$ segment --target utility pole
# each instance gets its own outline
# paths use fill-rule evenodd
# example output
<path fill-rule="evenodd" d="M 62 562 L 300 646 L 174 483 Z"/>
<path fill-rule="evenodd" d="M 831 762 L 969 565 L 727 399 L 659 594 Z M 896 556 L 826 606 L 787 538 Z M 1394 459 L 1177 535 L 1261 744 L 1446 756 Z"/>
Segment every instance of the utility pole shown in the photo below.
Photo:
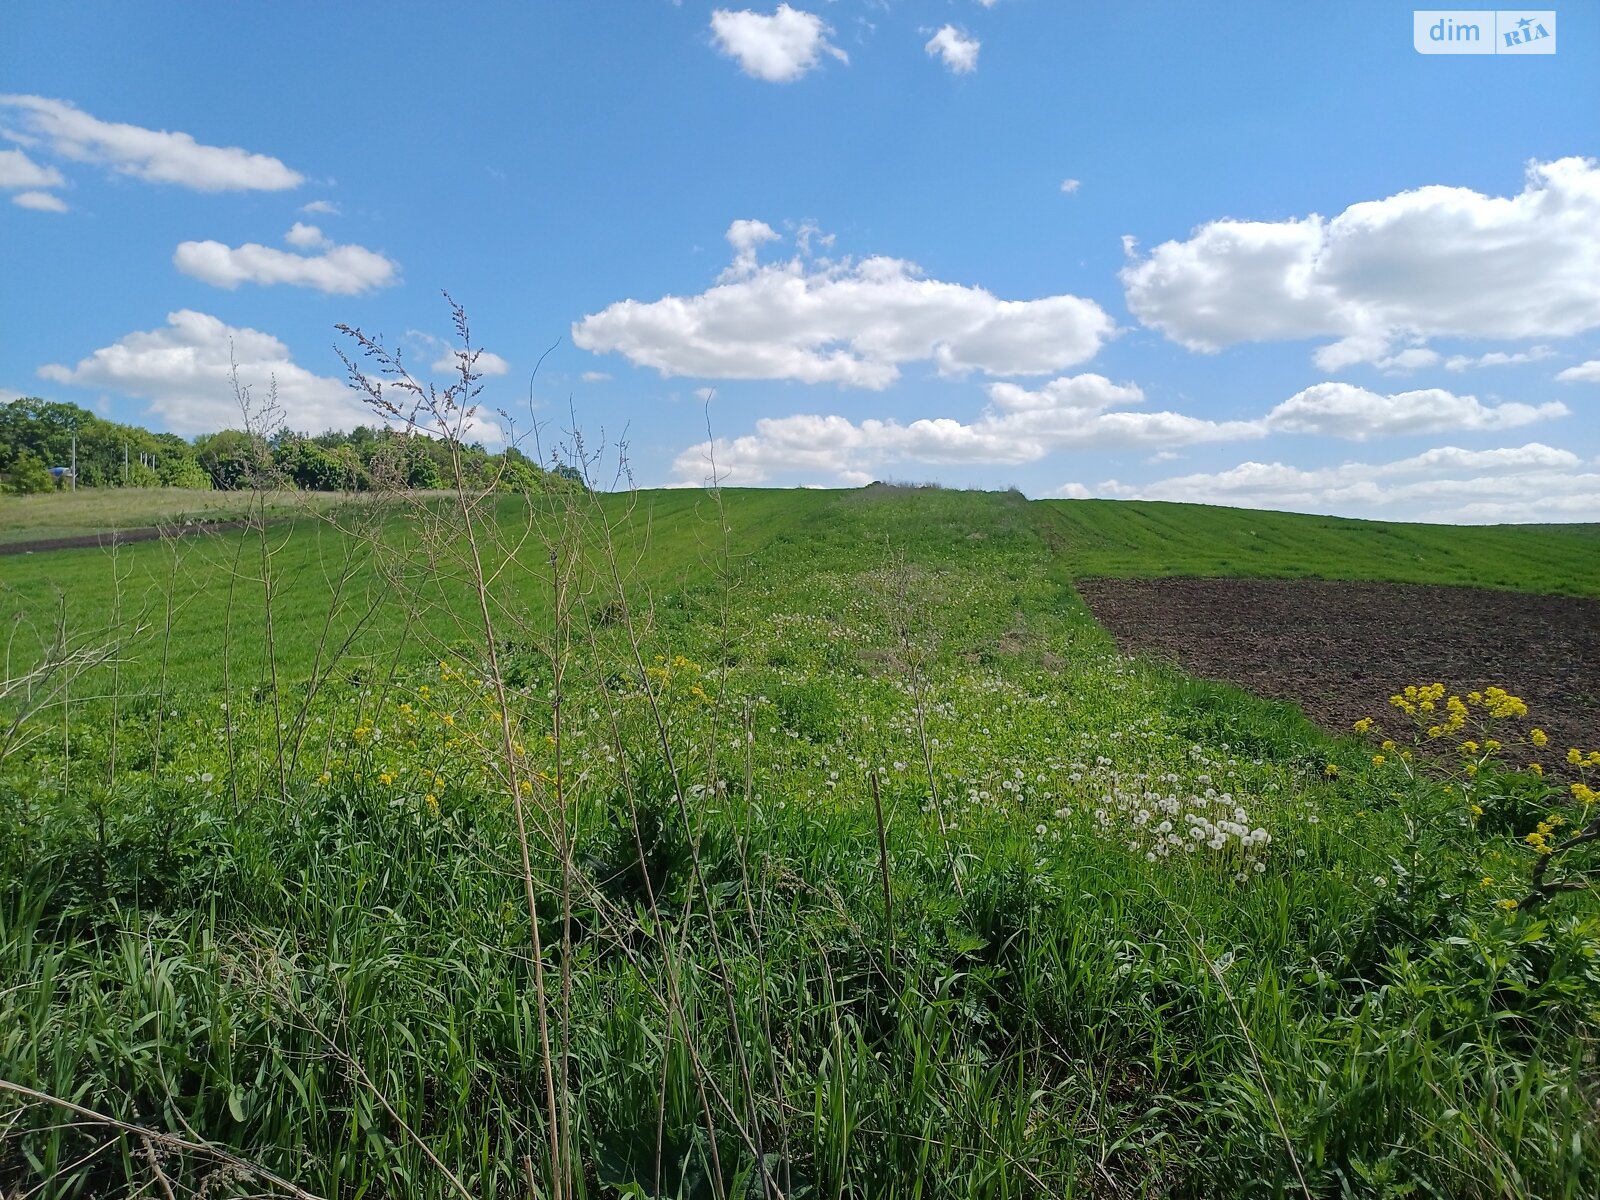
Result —
<path fill-rule="evenodd" d="M 124 455 L 122 478 L 123 485 L 126 486 L 128 482 L 128 472 L 129 468 L 128 451 L 128 445 L 125 440 L 123 445 Z"/>
<path fill-rule="evenodd" d="M 71 490 L 75 493 L 76 487 L 76 431 L 75 428 L 72 435 L 71 464 Z"/>

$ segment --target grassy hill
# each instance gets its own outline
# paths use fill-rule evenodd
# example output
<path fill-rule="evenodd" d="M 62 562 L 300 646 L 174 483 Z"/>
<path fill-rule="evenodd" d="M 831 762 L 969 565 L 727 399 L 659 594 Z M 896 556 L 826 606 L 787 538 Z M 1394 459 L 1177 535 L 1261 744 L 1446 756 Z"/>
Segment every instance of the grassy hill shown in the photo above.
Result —
<path fill-rule="evenodd" d="M 54 1197 L 127 1194 L 149 1178 L 147 1154 L 80 1110 L 165 1132 L 160 1169 L 173 1194 L 283 1194 L 210 1156 L 208 1142 L 319 1195 L 506 1196 L 643 1197 L 859 1196 L 975 1200 L 1044 1196 L 1405 1195 L 1573 1197 L 1600 1192 L 1591 1069 L 1600 1041 L 1600 903 L 1582 891 L 1524 905 L 1535 848 L 1580 809 L 1536 776 L 1415 759 L 1380 763 L 1357 741 L 1330 741 L 1291 710 L 1120 655 L 1074 594 L 1063 565 L 1175 566 L 1136 509 L 1037 505 L 1010 494 L 874 488 L 841 492 L 657 492 L 532 508 L 508 498 L 464 524 L 449 504 L 359 510 L 182 541 L 0 558 L 0 620 L 8 635 L 0 729 L 0 1189 Z M 1181 561 L 1216 568 L 1242 527 L 1277 530 L 1273 566 L 1376 571 L 1398 556 L 1335 523 L 1314 552 L 1293 545 L 1297 519 L 1235 513 Z M 1473 530 L 1438 532 L 1441 572 L 1488 559 Z M 1511 572 L 1525 584 L 1547 578 L 1530 558 Z M 1523 749 L 1510 717 L 1488 728 Z"/>

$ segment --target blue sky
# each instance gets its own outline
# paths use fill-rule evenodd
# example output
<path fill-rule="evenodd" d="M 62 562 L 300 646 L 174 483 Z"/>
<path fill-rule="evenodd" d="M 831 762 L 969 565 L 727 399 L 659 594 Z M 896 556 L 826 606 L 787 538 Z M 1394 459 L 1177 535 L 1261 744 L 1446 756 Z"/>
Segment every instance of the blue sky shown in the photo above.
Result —
<path fill-rule="evenodd" d="M 718 468 L 729 483 L 850 485 L 882 478 L 1021 488 L 1031 495 L 1145 497 L 1425 520 L 1600 520 L 1600 8 L 1558 8 L 1555 55 L 1417 55 L 1410 7 L 1387 4 L 1080 4 L 1051 0 L 812 0 L 748 8 L 633 0 L 627 3 L 14 6 L 0 45 L 1 396 L 40 395 L 187 435 L 236 423 L 226 376 L 230 346 L 247 384 L 276 383 L 291 426 L 313 432 L 363 419 L 333 349 L 341 321 L 402 345 L 419 375 L 448 360 L 445 288 L 466 306 L 491 369 L 476 432 L 491 443 L 540 420 L 626 437 L 640 484 L 699 484 L 707 475 L 707 394 Z"/>

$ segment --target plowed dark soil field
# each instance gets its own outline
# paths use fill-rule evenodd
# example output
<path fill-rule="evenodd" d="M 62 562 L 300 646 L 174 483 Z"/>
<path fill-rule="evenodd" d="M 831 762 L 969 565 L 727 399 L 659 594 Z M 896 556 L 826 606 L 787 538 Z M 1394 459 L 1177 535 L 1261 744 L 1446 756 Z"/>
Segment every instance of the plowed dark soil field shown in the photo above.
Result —
<path fill-rule="evenodd" d="M 1441 682 L 1458 693 L 1498 685 L 1527 701 L 1531 723 L 1546 729 L 1555 748 L 1600 748 L 1600 600 L 1453 587 L 1348 582 L 1169 578 L 1144 580 L 1082 579 L 1076 584 L 1091 609 L 1124 650 L 1174 658 L 1190 674 L 1229 681 L 1256 694 L 1295 703 L 1331 733 L 1349 731 L 1352 721 L 1367 714 L 1398 728 L 1386 698 L 1409 683 Z"/>

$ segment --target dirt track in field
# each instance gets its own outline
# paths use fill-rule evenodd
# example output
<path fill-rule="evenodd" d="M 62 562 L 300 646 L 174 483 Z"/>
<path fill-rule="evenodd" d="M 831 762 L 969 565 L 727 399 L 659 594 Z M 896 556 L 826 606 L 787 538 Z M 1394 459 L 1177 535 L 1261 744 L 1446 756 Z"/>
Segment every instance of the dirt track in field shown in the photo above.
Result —
<path fill-rule="evenodd" d="M 236 520 L 230 520 L 155 527 L 143 527 L 91 534 L 62 536 L 12 543 L 0 544 L 0 554 L 28 554 L 55 550 L 104 547 L 161 539 L 177 538 L 244 528 L 247 523 Z"/>
<path fill-rule="evenodd" d="M 1456 693 L 1498 685 L 1527 701 L 1531 723 L 1549 732 L 1552 751 L 1572 746 L 1600 749 L 1600 600 L 1537 595 L 1470 588 L 1348 582 L 1170 578 L 1146 580 L 1082 579 L 1076 585 L 1096 617 L 1111 631 L 1121 649 L 1173 659 L 1192 675 L 1229 681 L 1258 695 L 1294 702 L 1330 732 L 1347 732 L 1355 719 L 1368 714 L 1398 728 L 1386 698 L 1409 683 L 1441 682 Z"/>

